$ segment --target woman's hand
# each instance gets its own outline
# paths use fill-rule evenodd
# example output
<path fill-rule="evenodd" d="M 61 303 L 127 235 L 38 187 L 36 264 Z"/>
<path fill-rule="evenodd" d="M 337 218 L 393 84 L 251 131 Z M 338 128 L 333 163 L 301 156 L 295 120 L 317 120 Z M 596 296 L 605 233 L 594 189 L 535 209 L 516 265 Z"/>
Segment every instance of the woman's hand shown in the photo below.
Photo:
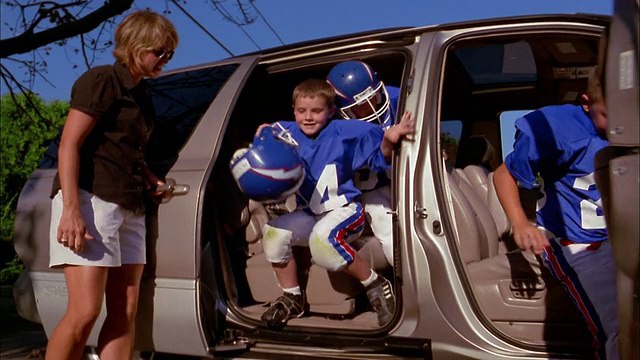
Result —
<path fill-rule="evenodd" d="M 145 164 L 143 168 L 144 177 L 147 189 L 147 195 L 157 204 L 161 203 L 165 195 L 165 191 L 161 186 L 166 184 L 166 180 L 158 178 Z"/>
<path fill-rule="evenodd" d="M 78 252 L 82 251 L 83 247 L 83 240 L 93 240 L 93 237 L 88 232 L 83 218 L 79 208 L 68 208 L 64 207 L 58 228 L 57 235 L 57 240 L 59 243 L 73 251 Z"/>

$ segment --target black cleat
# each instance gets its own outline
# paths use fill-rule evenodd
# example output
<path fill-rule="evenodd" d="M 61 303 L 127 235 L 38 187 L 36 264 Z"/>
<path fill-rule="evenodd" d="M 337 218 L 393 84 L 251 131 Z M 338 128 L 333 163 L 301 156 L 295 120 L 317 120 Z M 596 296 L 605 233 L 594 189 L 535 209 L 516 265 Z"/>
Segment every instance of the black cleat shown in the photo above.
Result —
<path fill-rule="evenodd" d="M 391 320 L 395 310 L 395 304 L 396 300 L 391 283 L 385 278 L 379 275 L 377 279 L 366 288 L 367 297 L 375 312 L 377 313 L 379 326 L 382 326 L 386 324 Z"/>
<path fill-rule="evenodd" d="M 281 329 L 287 322 L 290 318 L 300 318 L 304 313 L 305 305 L 305 300 L 304 295 L 296 295 L 285 292 L 282 296 L 278 297 L 262 315 L 261 320 L 265 322 L 267 326 L 273 329 Z"/>

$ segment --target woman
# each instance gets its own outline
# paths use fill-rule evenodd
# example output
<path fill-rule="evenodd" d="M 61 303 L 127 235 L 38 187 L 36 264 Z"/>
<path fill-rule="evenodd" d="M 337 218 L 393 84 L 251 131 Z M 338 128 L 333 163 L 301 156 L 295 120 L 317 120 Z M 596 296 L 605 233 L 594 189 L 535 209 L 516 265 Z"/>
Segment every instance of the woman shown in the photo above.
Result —
<path fill-rule="evenodd" d="M 50 237 L 50 267 L 63 268 L 68 291 L 68 309 L 50 337 L 46 353 L 46 359 L 79 359 L 101 309 L 104 296 L 106 302 L 107 315 L 98 337 L 98 354 L 102 360 L 131 358 L 133 350 L 137 306 L 141 276 L 146 261 L 145 240 L 144 194 L 147 190 L 163 183 L 146 166 L 144 159 L 145 151 L 153 125 L 155 111 L 143 78 L 156 77 L 171 58 L 178 43 L 178 36 L 174 27 L 165 17 L 148 10 L 132 12 L 116 27 L 114 56 L 117 61 L 112 65 L 99 66 L 89 70 L 77 79 L 71 91 L 70 109 L 64 126 L 59 149 L 59 167 L 52 189 L 52 215 Z"/>

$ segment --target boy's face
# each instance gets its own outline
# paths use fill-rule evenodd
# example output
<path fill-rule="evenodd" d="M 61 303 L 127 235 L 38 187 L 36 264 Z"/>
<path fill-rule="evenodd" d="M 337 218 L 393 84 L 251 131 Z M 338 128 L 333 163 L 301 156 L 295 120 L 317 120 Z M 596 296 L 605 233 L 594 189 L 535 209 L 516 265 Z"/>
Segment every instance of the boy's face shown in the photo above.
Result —
<path fill-rule="evenodd" d="M 335 113 L 335 106 L 329 106 L 324 99 L 318 96 L 314 97 L 299 97 L 295 102 L 293 109 L 296 123 L 304 134 L 310 137 L 317 135 L 325 126 Z"/>
<path fill-rule="evenodd" d="M 593 122 L 595 127 L 598 132 L 606 137 L 608 121 L 607 115 L 607 111 L 605 105 L 603 101 L 596 102 L 598 103 L 591 104 L 589 111 L 590 116 Z"/>
<path fill-rule="evenodd" d="M 361 119 L 369 116 L 373 114 L 375 110 L 378 105 L 378 100 L 376 96 L 372 96 L 369 100 L 361 104 L 353 106 L 350 110 L 353 112 L 357 119 Z"/>
<path fill-rule="evenodd" d="M 582 106 L 585 112 L 587 112 L 589 116 L 593 122 L 594 126 L 599 134 L 605 138 L 606 138 L 608 122 L 607 114 L 607 110 L 605 104 L 603 100 L 593 103 L 584 94 L 582 100 Z"/>

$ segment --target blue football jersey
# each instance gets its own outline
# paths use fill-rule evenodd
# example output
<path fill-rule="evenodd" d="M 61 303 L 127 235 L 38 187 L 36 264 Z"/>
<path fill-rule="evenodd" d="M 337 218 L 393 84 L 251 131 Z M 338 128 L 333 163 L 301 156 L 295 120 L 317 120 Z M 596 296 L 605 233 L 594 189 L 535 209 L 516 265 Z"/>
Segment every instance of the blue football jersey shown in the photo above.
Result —
<path fill-rule="evenodd" d="M 357 185 L 360 190 L 365 191 L 369 191 L 390 185 L 391 181 L 390 178 L 390 174 L 386 171 L 376 173 L 371 171 L 368 169 L 361 169 L 357 175 Z M 390 105 L 389 107 L 383 116 L 384 121 L 381 125 L 385 131 L 390 127 L 395 124 L 395 119 L 396 119 L 400 89 L 396 87 L 385 86 L 385 88 L 389 97 Z"/>
<path fill-rule="evenodd" d="M 516 121 L 516 139 L 513 152 L 506 157 L 505 162 L 510 173 L 523 185 L 529 189 L 533 188 L 538 172 L 543 180 L 541 189 L 542 197 L 538 200 L 537 213 L 537 224 L 550 231 L 557 237 L 562 237 L 578 243 L 589 243 L 608 239 L 600 195 L 595 185 L 594 174 L 594 160 L 596 152 L 609 145 L 607 141 L 599 136 L 590 118 L 580 106 L 570 105 L 546 107 L 530 113 Z"/>
<path fill-rule="evenodd" d="M 380 148 L 384 133 L 380 126 L 357 120 L 332 120 L 327 125 L 314 139 L 307 137 L 294 121 L 280 121 L 279 124 L 290 132 L 299 145 L 299 152 L 305 164 L 305 179 L 298 192 L 298 204 L 307 207 L 310 212 L 318 215 L 342 206 L 352 201 L 361 195 L 360 190 L 355 186 L 353 181 L 356 170 L 362 167 L 368 167 L 376 171 L 384 171 L 388 166 Z"/>
<path fill-rule="evenodd" d="M 386 130 L 394 124 L 396 120 L 398 104 L 400 89 L 396 87 L 389 86 L 385 86 L 385 88 L 389 97 L 390 105 L 388 111 L 384 115 L 384 122 L 381 126 Z"/>

